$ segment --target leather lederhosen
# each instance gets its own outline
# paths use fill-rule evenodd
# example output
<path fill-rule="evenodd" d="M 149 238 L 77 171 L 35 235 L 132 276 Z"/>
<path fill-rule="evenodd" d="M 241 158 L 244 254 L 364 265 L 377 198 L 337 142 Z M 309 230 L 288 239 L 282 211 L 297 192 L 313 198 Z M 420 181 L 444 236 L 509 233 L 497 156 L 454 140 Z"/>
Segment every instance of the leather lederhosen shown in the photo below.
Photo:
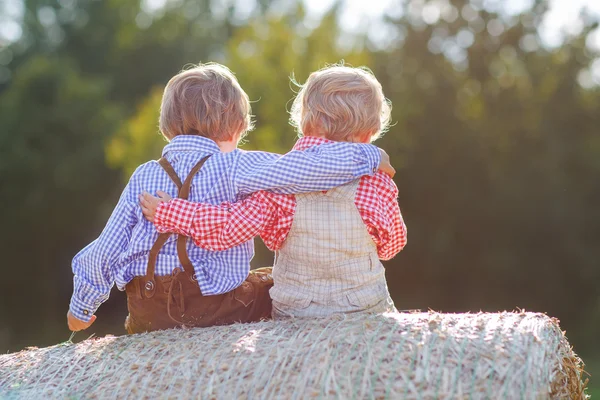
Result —
<path fill-rule="evenodd" d="M 177 252 L 182 268 L 175 268 L 169 276 L 158 276 L 154 275 L 158 253 L 172 233 L 161 233 L 150 250 L 146 275 L 134 278 L 126 287 L 129 314 L 125 322 L 125 327 L 129 334 L 187 326 L 192 327 L 204 327 L 231 324 L 237 322 L 253 322 L 271 318 L 272 305 L 269 290 L 273 285 L 270 267 L 250 271 L 248 278 L 237 288 L 230 292 L 218 295 L 203 296 L 198 285 L 193 265 L 187 253 L 186 245 L 187 237 L 177 234 Z M 188 199 L 192 180 L 208 158 L 207 156 L 195 165 L 183 183 L 181 181 L 168 161 L 164 158 L 159 159 L 159 163 L 179 189 L 178 198 Z"/>

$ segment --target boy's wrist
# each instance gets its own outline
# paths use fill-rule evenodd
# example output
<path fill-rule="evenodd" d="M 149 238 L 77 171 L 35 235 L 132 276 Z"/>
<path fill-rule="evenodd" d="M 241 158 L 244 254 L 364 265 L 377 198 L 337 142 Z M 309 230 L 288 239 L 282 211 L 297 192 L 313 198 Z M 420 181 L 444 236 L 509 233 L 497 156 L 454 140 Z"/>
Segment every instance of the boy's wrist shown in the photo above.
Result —
<path fill-rule="evenodd" d="M 358 144 L 361 148 L 363 155 L 367 161 L 365 175 L 372 175 L 376 173 L 382 160 L 381 150 L 377 146 L 370 144 Z"/>
<path fill-rule="evenodd" d="M 161 202 L 157 207 L 155 211 L 154 220 L 153 222 L 157 230 L 162 233 L 167 231 L 167 223 L 169 212 L 169 202 Z"/>
<path fill-rule="evenodd" d="M 74 317 L 80 320 L 85 322 L 89 322 L 92 318 L 96 310 L 96 308 L 90 305 L 82 303 L 82 302 L 72 298 L 69 310 Z"/>
<path fill-rule="evenodd" d="M 74 277 L 74 288 L 69 307 L 69 311 L 78 319 L 85 322 L 89 322 L 98 308 L 107 297 L 108 299 L 108 295 L 104 296 L 95 288 L 91 286 L 77 276 L 76 274 Z"/>
<path fill-rule="evenodd" d="M 194 203 L 181 199 L 174 198 L 168 202 L 163 202 L 157 207 L 154 220 L 154 224 L 158 232 L 162 233 L 167 232 L 189 232 L 193 222 L 193 217 L 197 206 Z"/>

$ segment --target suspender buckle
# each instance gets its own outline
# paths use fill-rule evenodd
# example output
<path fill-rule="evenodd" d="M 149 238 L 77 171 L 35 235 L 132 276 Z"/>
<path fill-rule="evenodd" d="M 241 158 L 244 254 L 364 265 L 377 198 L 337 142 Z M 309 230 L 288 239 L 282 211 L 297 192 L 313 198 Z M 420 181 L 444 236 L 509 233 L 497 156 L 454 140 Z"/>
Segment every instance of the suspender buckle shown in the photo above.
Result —
<path fill-rule="evenodd" d="M 149 280 L 145 283 L 144 290 L 144 296 L 147 298 L 152 298 L 155 292 L 155 284 L 153 280 Z"/>

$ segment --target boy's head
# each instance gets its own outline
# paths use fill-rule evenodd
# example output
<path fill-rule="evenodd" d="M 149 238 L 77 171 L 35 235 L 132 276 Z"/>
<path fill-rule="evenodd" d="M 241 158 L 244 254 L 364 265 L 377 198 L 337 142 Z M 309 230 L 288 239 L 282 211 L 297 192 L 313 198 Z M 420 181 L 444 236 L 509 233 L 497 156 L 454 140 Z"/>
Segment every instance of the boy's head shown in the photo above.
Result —
<path fill-rule="evenodd" d="M 390 118 L 391 104 L 384 96 L 381 85 L 369 69 L 361 67 L 356 68 L 339 65 L 333 65 L 312 73 L 300 90 L 292 105 L 290 121 L 297 128 L 299 135 L 310 136 L 317 136 L 336 141 L 361 142 L 367 143 L 376 140 L 388 127 Z"/>
<path fill-rule="evenodd" d="M 169 140 L 180 135 L 196 135 L 206 137 L 218 142 L 223 142 L 241 139 L 244 133 L 252 129 L 251 110 L 249 99 L 247 95 L 242 89 L 232 72 L 225 66 L 213 63 L 199 65 L 181 72 L 172 78 L 165 87 L 160 110 L 159 127 L 162 134 Z"/>

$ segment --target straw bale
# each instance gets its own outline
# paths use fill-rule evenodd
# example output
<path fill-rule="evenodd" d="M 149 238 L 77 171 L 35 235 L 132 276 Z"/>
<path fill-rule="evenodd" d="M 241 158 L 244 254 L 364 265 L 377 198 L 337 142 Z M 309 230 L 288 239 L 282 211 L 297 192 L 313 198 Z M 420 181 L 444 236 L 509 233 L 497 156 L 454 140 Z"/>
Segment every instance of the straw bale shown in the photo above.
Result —
<path fill-rule="evenodd" d="M 556 320 L 543 314 L 519 312 L 515 313 L 444 314 L 431 312 L 375 315 L 350 315 L 311 320 L 301 319 L 198 329 L 179 329 L 128 336 L 89 339 L 76 344 L 64 344 L 0 356 L 0 398 L 16 399 L 79 398 L 91 399 L 110 398 L 128 399 L 183 398 L 224 399 L 303 399 L 307 398 L 412 399 L 510 399 L 585 398 L 582 363 L 572 350 Z"/>

